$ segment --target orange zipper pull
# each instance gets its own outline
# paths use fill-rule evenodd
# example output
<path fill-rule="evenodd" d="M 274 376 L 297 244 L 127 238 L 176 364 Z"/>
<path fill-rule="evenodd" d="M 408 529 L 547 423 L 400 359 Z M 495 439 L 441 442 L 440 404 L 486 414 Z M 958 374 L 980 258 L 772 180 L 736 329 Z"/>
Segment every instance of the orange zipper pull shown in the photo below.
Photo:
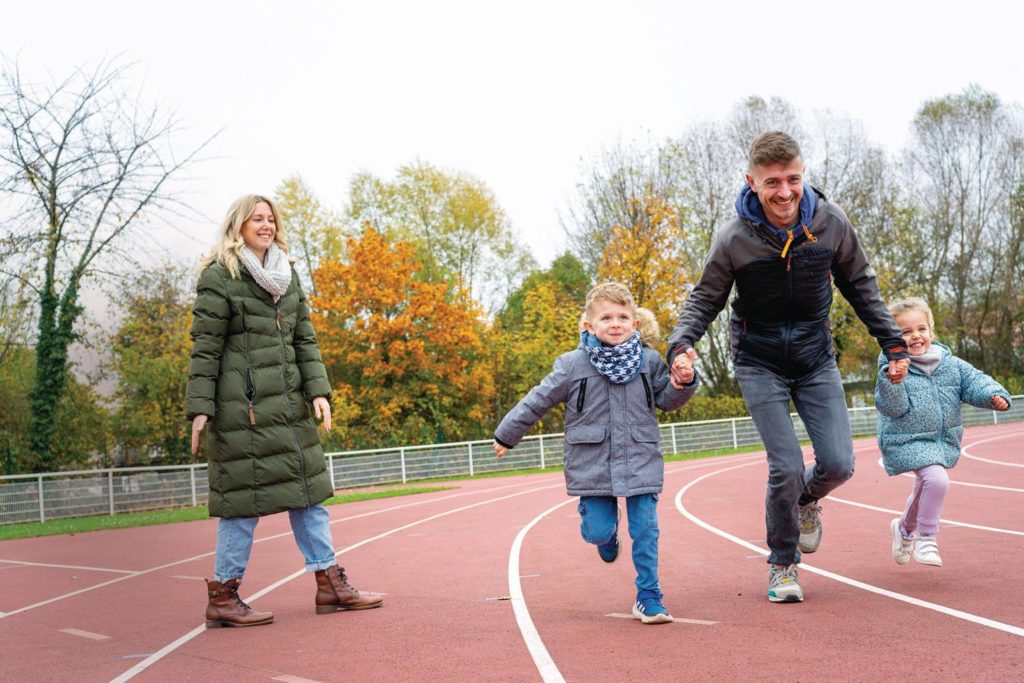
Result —
<path fill-rule="evenodd" d="M 249 421 L 251 426 L 255 426 L 254 408 L 252 403 L 249 403 L 248 410 L 249 417 Z"/>
<path fill-rule="evenodd" d="M 802 225 L 803 232 L 806 236 L 807 240 L 812 243 L 817 243 L 817 237 L 811 234 L 806 226 Z"/>
<path fill-rule="evenodd" d="M 275 314 L 275 324 L 278 330 L 282 329 L 281 328 L 280 321 L 280 311 L 276 309 Z"/>
<path fill-rule="evenodd" d="M 786 231 L 787 232 L 788 238 L 781 253 L 780 258 L 785 258 L 787 254 L 789 248 L 793 240 L 793 234 L 791 229 Z"/>

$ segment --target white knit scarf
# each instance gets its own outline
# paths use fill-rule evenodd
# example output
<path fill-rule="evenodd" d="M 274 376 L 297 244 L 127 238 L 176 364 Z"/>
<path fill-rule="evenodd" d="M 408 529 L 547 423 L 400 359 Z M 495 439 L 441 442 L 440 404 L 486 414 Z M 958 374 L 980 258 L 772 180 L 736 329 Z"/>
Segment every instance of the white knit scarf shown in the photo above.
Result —
<path fill-rule="evenodd" d="M 290 264 L 286 255 L 275 243 L 271 243 L 266 253 L 264 263 L 261 263 L 256 254 L 247 247 L 243 247 L 241 254 L 242 260 L 247 269 L 257 283 L 272 296 L 275 303 L 285 294 L 291 282 L 291 271 Z"/>

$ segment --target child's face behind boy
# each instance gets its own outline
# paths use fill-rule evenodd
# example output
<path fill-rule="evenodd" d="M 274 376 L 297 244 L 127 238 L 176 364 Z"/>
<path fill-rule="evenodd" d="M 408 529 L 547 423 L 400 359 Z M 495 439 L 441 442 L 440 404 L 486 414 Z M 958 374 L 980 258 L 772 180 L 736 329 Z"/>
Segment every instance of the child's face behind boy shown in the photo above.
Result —
<path fill-rule="evenodd" d="M 615 346 L 628 340 L 638 326 L 639 322 L 632 307 L 605 300 L 599 300 L 592 303 L 584 324 L 587 330 L 593 334 L 603 343 L 610 346 Z"/>
<path fill-rule="evenodd" d="M 931 331 L 926 314 L 922 311 L 916 310 L 908 310 L 895 315 L 894 319 L 906 344 L 910 355 L 918 356 L 927 352 L 932 342 Z"/>

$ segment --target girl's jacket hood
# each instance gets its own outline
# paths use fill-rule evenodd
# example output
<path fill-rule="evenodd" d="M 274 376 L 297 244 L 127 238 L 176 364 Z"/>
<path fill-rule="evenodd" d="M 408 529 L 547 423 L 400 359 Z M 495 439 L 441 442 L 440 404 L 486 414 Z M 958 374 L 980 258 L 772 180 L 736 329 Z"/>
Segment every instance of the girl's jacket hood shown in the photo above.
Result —
<path fill-rule="evenodd" d="M 783 240 L 787 238 L 786 231 L 775 227 L 768 222 L 757 194 L 750 188 L 749 184 L 744 184 L 735 202 L 735 207 L 740 218 L 765 226 L 768 230 L 777 235 Z M 811 185 L 805 182 L 803 188 L 803 192 L 800 203 L 800 224 L 810 227 L 817 202 L 817 193 Z"/>

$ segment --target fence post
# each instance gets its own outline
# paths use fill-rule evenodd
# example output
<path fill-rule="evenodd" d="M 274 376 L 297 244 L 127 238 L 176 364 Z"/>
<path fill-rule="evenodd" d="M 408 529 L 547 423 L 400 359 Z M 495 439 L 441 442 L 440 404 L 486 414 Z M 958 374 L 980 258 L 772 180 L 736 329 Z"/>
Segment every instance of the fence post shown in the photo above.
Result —
<path fill-rule="evenodd" d="M 736 418 L 731 418 L 731 423 L 733 442 L 733 448 L 736 449 L 738 448 L 738 441 L 736 423 Z"/>
<path fill-rule="evenodd" d="M 545 469 L 546 467 L 546 461 L 544 445 L 543 435 L 540 435 L 539 438 L 540 463 L 540 468 Z"/>
<path fill-rule="evenodd" d="M 44 495 L 43 479 L 41 474 L 37 479 L 38 486 L 37 487 L 38 491 L 39 511 L 39 522 L 45 522 Z"/>
<path fill-rule="evenodd" d="M 671 423 L 670 428 L 671 439 L 673 454 L 678 454 L 679 452 L 677 444 L 677 439 L 676 434 L 675 423 Z"/>
<path fill-rule="evenodd" d="M 992 411 L 993 419 L 993 424 L 998 424 L 998 411 Z"/>
<path fill-rule="evenodd" d="M 195 471 L 196 465 L 193 464 L 190 468 L 190 482 L 191 494 L 192 506 L 195 507 L 198 505 L 197 497 L 196 484 L 196 476 Z"/>
<path fill-rule="evenodd" d="M 403 446 L 400 450 L 401 474 L 403 484 L 407 483 L 406 465 L 405 456 L 405 449 Z"/>
<path fill-rule="evenodd" d="M 336 489 L 335 476 L 333 465 L 333 455 L 329 455 L 327 459 L 327 463 L 329 470 L 329 474 L 331 483 L 332 491 L 332 496 Z"/>
<path fill-rule="evenodd" d="M 469 470 L 469 476 L 473 477 L 474 475 L 473 447 L 472 442 L 468 442 Z"/>
<path fill-rule="evenodd" d="M 113 476 L 113 469 L 108 470 L 108 480 L 109 502 L 109 513 L 112 517 L 115 514 L 114 509 L 114 499 Z"/>

